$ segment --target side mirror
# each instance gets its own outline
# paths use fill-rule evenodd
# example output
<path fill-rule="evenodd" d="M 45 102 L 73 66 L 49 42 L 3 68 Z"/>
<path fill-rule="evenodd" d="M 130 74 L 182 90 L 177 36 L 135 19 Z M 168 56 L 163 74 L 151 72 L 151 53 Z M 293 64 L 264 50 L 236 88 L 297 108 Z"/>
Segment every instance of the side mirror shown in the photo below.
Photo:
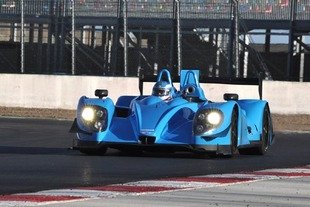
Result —
<path fill-rule="evenodd" d="M 238 94 L 230 93 L 225 93 L 223 96 L 224 100 L 228 101 L 231 100 L 238 100 L 239 99 Z"/>
<path fill-rule="evenodd" d="M 101 99 L 104 97 L 107 97 L 108 95 L 108 90 L 104 89 L 96 89 L 95 92 L 95 96 L 96 96 Z"/>

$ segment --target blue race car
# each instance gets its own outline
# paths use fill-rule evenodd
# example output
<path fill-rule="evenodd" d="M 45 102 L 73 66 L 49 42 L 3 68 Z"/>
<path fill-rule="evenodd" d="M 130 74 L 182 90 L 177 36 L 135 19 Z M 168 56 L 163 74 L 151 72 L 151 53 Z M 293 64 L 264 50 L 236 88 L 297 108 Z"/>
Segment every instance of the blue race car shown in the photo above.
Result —
<path fill-rule="evenodd" d="M 70 131 L 77 134 L 73 147 L 83 153 L 90 154 L 104 154 L 108 148 L 112 148 L 127 152 L 159 151 L 163 150 L 176 151 L 183 151 L 215 153 L 219 155 L 233 156 L 237 153 L 244 154 L 265 154 L 273 141 L 273 127 L 268 102 L 260 99 L 238 100 L 238 94 L 224 94 L 224 102 L 214 102 L 207 100 L 199 83 L 199 70 L 181 70 L 180 77 L 176 77 L 180 83 L 179 91 L 174 87 L 169 70 L 163 69 L 158 75 L 151 95 L 143 96 L 143 82 L 150 82 L 154 78 L 141 75 L 139 84 L 140 96 L 120 96 L 115 104 L 108 96 L 108 90 L 96 90 L 95 94 L 98 98 L 81 97 L 78 104 L 76 118 Z M 242 83 L 241 79 L 238 81 L 218 79 L 217 82 Z M 260 97 L 262 93 L 262 82 L 260 78 L 258 82 Z M 211 82 L 210 78 L 204 78 L 201 82 Z M 246 84 L 251 83 L 247 80 Z"/>

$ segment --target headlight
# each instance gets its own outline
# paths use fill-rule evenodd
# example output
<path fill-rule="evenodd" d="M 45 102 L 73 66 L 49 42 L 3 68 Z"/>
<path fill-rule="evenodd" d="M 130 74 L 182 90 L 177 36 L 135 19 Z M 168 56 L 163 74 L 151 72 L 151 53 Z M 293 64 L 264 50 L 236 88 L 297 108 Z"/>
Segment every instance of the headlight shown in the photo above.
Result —
<path fill-rule="evenodd" d="M 196 115 L 194 121 L 194 134 L 196 135 L 200 135 L 210 130 L 214 129 L 218 127 L 222 124 L 223 120 L 223 112 L 217 109 L 204 109 L 196 113 Z"/>
<path fill-rule="evenodd" d="M 81 115 L 84 120 L 87 121 L 91 121 L 93 120 L 95 116 L 95 112 L 93 108 L 89 107 L 85 107 L 82 112 L 82 115 Z"/>
<path fill-rule="evenodd" d="M 102 118 L 104 114 L 105 113 L 101 110 L 99 110 L 96 112 L 96 116 L 99 118 Z"/>
<path fill-rule="evenodd" d="M 96 106 L 86 106 L 82 109 L 81 116 L 84 125 L 88 130 L 89 131 L 93 132 L 93 131 L 97 132 L 106 130 L 107 126 L 107 118 L 108 118 L 107 114 L 108 114 L 106 109 L 102 107 Z"/>
<path fill-rule="evenodd" d="M 222 116 L 219 111 L 213 111 L 207 114 L 207 122 L 213 125 L 214 126 L 220 125 L 218 124 L 221 122 L 222 118 Z"/>

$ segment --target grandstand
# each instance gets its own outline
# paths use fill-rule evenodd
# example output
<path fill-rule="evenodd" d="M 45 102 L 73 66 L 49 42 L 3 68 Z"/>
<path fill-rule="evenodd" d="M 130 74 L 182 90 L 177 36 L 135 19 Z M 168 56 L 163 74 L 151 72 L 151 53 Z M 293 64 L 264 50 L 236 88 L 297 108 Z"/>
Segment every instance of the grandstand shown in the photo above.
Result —
<path fill-rule="evenodd" d="M 129 67 L 125 75 L 136 76 L 139 68 L 143 68 L 150 73 L 155 73 L 159 68 L 166 67 L 172 68 L 176 72 L 178 65 L 178 32 L 178 16 L 181 30 L 182 67 L 199 67 L 203 73 L 212 76 L 242 76 L 247 77 L 254 76 L 257 71 L 263 72 L 267 78 L 277 80 L 310 81 L 310 46 L 304 41 L 305 37 L 310 36 L 310 0 L 175 0 L 22 0 L 0 0 L 0 73 L 19 73 L 21 66 L 21 55 L 25 57 L 25 73 L 64 74 L 72 74 L 72 45 L 75 45 L 75 73 L 89 75 L 124 75 L 125 67 Z M 285 46 L 272 44 L 271 39 L 275 35 L 281 35 L 287 37 L 289 43 Z M 22 16 L 25 23 L 25 51 L 21 53 L 21 20 Z M 264 35 L 264 45 L 253 44 L 249 34 L 254 34 Z M 74 22 L 74 36 L 72 32 L 72 22 Z M 275 51 L 274 47 L 282 49 Z M 124 30 L 128 32 L 124 37 Z M 23 11 L 20 3 L 23 2 Z"/>

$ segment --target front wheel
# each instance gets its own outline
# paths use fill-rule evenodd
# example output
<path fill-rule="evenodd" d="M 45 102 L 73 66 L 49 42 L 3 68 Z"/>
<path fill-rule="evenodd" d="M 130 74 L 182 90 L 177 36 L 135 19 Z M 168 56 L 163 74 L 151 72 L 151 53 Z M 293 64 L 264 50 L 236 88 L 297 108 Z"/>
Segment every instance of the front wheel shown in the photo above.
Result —
<path fill-rule="evenodd" d="M 230 132 L 231 142 L 230 149 L 231 151 L 231 155 L 229 156 L 233 157 L 236 154 L 238 153 L 237 144 L 238 146 L 238 112 L 235 107 L 232 113 L 231 120 L 231 125 L 230 129 L 231 133 Z"/>
<path fill-rule="evenodd" d="M 257 148 L 257 154 L 262 155 L 266 154 L 267 150 L 268 152 L 269 144 L 269 139 L 271 135 L 271 120 L 270 111 L 268 106 L 269 105 L 265 106 L 264 111 L 262 125 L 262 132 L 260 145 Z"/>

